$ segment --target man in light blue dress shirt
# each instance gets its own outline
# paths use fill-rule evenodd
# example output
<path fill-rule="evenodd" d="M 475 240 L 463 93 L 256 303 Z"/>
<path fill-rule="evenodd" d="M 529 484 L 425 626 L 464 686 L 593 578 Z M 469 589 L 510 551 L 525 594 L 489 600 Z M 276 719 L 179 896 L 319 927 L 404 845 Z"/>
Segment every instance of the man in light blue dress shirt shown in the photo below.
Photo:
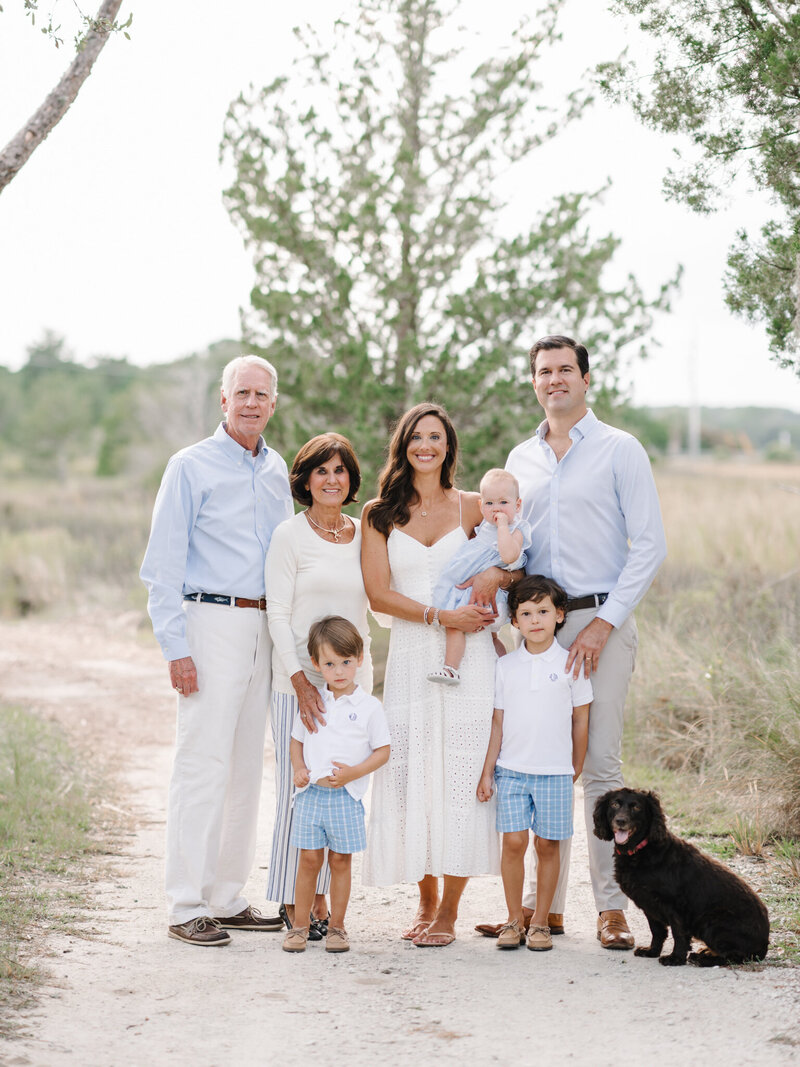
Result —
<path fill-rule="evenodd" d="M 253 861 L 271 671 L 271 644 L 267 625 L 264 570 L 266 554 L 274 528 L 293 513 L 286 464 L 261 436 L 276 406 L 278 377 L 271 364 L 257 356 L 242 356 L 230 362 L 222 372 L 221 405 L 225 418 L 212 436 L 175 454 L 167 465 L 154 508 L 151 532 L 140 574 L 148 589 L 148 610 L 178 698 L 176 742 L 167 813 L 166 876 L 170 937 L 198 946 L 221 946 L 231 942 L 227 930 L 280 930 L 283 921 L 262 917 L 241 895 Z"/>
<path fill-rule="evenodd" d="M 624 913 L 628 901 L 614 880 L 612 843 L 599 841 L 592 833 L 594 803 L 605 791 L 623 785 L 621 754 L 624 706 L 636 655 L 637 633 L 633 611 L 646 592 L 667 552 L 657 492 L 648 455 L 633 436 L 600 422 L 585 403 L 590 381 L 588 352 L 571 338 L 551 335 L 536 342 L 530 353 L 533 388 L 546 416 L 533 437 L 521 443 L 510 454 L 505 467 L 519 479 L 523 516 L 532 526 L 532 543 L 525 570 L 554 578 L 570 595 L 568 618 L 557 639 L 570 650 L 566 668 L 591 678 L 595 696 L 590 709 L 588 750 L 582 776 L 591 879 L 598 913 L 597 936 L 604 948 L 627 949 L 634 946 Z M 562 843 L 561 872 L 550 919 L 554 932 L 562 933 L 571 842 Z M 526 917 L 536 903 L 533 887 L 525 899 Z M 493 925 L 478 927 L 485 934 L 493 933 Z"/>

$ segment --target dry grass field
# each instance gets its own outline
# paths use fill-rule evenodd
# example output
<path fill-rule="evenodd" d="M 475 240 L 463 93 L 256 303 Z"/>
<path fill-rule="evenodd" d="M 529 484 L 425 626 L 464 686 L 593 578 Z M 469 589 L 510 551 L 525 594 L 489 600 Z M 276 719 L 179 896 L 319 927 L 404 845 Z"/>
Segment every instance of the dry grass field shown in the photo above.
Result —
<path fill-rule="evenodd" d="M 634 762 L 688 775 L 707 799 L 724 801 L 755 832 L 800 835 L 800 510 L 800 466 L 672 463 L 656 470 L 669 548 L 668 559 L 638 612 L 641 638 L 640 655 L 629 702 L 628 755 Z"/>

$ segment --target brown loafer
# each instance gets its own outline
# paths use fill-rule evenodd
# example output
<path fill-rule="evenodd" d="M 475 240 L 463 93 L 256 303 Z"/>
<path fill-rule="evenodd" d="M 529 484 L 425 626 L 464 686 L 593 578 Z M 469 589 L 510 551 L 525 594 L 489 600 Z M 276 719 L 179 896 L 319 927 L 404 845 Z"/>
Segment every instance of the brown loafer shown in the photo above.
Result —
<path fill-rule="evenodd" d="M 561 913 L 550 913 L 548 916 L 548 924 L 551 935 L 563 935 L 565 931 L 564 928 L 564 915 Z"/>
<path fill-rule="evenodd" d="M 600 914 L 597 921 L 597 938 L 601 943 L 602 947 L 607 949 L 628 950 L 634 948 L 634 938 L 630 931 L 623 910 L 609 910 Z"/>
<path fill-rule="evenodd" d="M 229 944 L 231 940 L 230 935 L 220 929 L 219 922 L 208 916 L 201 916 L 185 923 L 169 926 L 168 931 L 169 937 L 194 945 L 205 947 L 217 947 Z"/>
<path fill-rule="evenodd" d="M 284 922 L 282 916 L 270 917 L 262 916 L 258 909 L 248 906 L 241 912 L 231 917 L 218 917 L 216 920 L 220 929 L 225 930 L 238 930 L 280 932 L 284 927 Z"/>

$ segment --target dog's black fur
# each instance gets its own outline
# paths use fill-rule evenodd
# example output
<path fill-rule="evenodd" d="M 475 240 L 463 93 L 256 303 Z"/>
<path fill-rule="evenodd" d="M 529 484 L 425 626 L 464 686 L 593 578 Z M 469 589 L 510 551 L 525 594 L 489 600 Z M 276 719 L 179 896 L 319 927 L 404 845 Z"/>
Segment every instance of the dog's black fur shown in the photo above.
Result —
<path fill-rule="evenodd" d="M 768 951 L 769 919 L 765 905 L 741 878 L 668 830 L 660 802 L 655 793 L 617 788 L 598 798 L 594 810 L 594 833 L 600 840 L 615 840 L 615 877 L 621 889 L 645 914 L 653 937 L 649 948 L 636 948 L 635 955 L 657 958 L 662 965 L 675 966 L 686 963 L 692 938 L 704 942 L 706 949 L 689 954 L 689 961 L 705 967 L 763 959 Z M 669 928 L 675 944 L 670 955 L 660 956 Z"/>

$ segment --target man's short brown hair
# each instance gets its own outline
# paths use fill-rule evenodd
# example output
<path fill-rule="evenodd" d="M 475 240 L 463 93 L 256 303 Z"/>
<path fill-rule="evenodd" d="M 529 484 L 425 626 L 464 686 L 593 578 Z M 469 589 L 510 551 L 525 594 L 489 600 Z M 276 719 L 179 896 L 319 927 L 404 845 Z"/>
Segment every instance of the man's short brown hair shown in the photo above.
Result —
<path fill-rule="evenodd" d="M 577 363 L 582 377 L 589 373 L 589 358 L 587 348 L 573 339 L 562 335 L 549 335 L 536 341 L 529 352 L 531 376 L 535 378 L 535 371 L 536 357 L 540 351 L 553 350 L 565 348 L 571 349 L 575 354 Z"/>
<path fill-rule="evenodd" d="M 364 642 L 357 628 L 348 620 L 340 616 L 327 616 L 311 624 L 309 632 L 307 646 L 308 653 L 314 663 L 319 663 L 319 655 L 321 647 L 326 643 L 338 656 L 351 657 L 357 659 L 363 655 Z"/>

